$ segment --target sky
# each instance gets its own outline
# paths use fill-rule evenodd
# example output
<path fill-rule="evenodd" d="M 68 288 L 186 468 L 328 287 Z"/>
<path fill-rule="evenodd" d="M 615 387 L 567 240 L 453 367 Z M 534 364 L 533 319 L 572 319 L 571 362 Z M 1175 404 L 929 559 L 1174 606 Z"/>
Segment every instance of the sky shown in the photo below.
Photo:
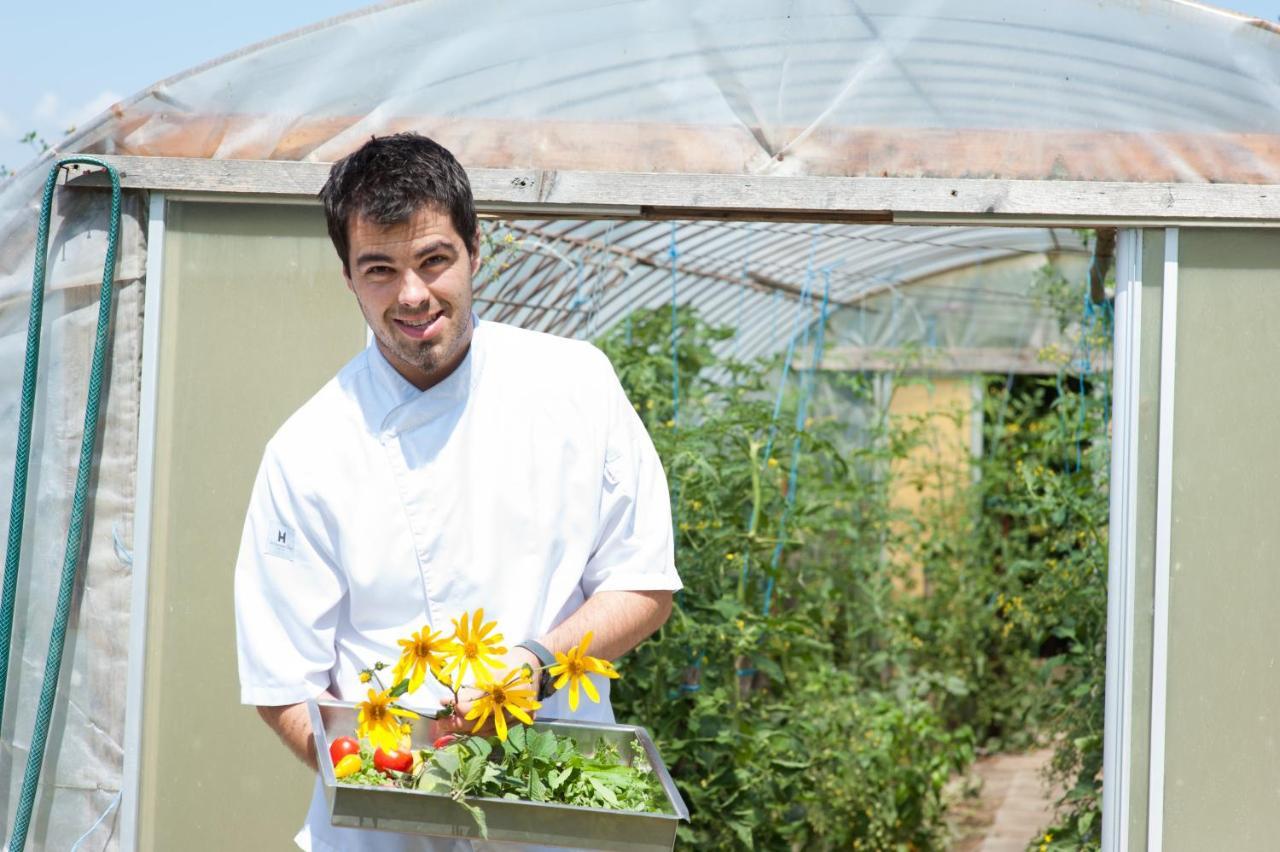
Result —
<path fill-rule="evenodd" d="M 287 3 L 268 0 L 220 0 L 213 14 L 211 4 L 150 0 L 115 0 L 110 5 L 86 0 L 65 0 L 57 4 L 56 15 L 42 3 L 7 0 L 3 14 L 4 26 L 0 34 L 0 165 L 15 171 L 38 154 L 38 147 L 18 141 L 32 130 L 52 144 L 62 138 L 68 128 L 86 122 L 111 104 L 169 76 L 261 40 L 369 5 L 361 0 L 296 0 Z M 1280 22 L 1280 0 L 1219 0 L 1215 5 Z"/>

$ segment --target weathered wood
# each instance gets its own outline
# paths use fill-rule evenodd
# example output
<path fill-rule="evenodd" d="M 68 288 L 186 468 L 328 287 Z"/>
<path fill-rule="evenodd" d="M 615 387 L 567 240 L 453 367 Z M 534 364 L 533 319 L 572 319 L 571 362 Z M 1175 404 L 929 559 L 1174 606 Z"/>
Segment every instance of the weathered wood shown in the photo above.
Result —
<path fill-rule="evenodd" d="M 479 206 L 509 217 L 598 217 L 671 219 L 730 218 L 743 220 L 868 221 L 924 223 L 1039 225 L 1076 223 L 1098 225 L 1280 225 L 1280 186 L 1243 184 L 1157 184 L 1098 182 L 907 178 L 756 176 L 705 174 L 623 173 L 490 169 L 468 170 Z M 249 161 L 107 156 L 120 171 L 124 187 L 195 193 L 230 194 L 244 193 L 297 199 L 315 196 L 328 173 L 328 164 L 290 161 Z M 102 175 L 83 173 L 68 180 L 71 185 L 102 185 Z"/>
<path fill-rule="evenodd" d="M 846 346 L 837 346 L 825 350 L 820 366 L 824 370 L 947 374 L 1008 373 L 1039 375 L 1054 375 L 1063 369 L 1072 374 L 1084 372 L 1080 363 L 1062 363 L 1060 359 L 1043 357 L 1036 348 L 1001 347 L 930 349 L 926 348 L 904 349 Z M 1110 365 L 1095 356 L 1089 365 L 1090 373 L 1110 370 Z"/>

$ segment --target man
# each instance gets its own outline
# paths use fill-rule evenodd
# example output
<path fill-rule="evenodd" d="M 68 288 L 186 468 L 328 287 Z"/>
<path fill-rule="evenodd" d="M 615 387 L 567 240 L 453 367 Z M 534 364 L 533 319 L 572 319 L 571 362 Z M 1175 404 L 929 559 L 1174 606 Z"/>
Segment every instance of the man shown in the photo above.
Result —
<path fill-rule="evenodd" d="M 426 624 L 449 633 L 452 619 L 481 607 L 505 634 L 509 668 L 539 664 L 546 651 L 566 651 L 593 631 L 591 653 L 610 659 L 623 655 L 665 622 L 680 582 L 674 568 L 668 488 L 653 446 L 603 354 L 588 344 L 477 320 L 472 313 L 472 278 L 480 266 L 478 224 L 466 174 L 448 150 L 414 133 L 375 138 L 334 166 L 320 196 L 345 278 L 373 334 L 374 341 L 289 419 L 268 444 L 253 490 L 236 570 L 236 616 L 242 702 L 253 705 L 300 759 L 316 767 L 305 700 L 316 697 L 365 698 L 360 669 L 399 658 L 397 641 Z M 297 844 L 310 850 L 405 850 L 456 848 L 451 842 L 330 826 L 319 785 Z M 563 693 L 544 699 L 542 716 L 612 721 L 605 681 L 599 706 L 585 701 L 571 714 Z M 404 703 L 433 710 L 447 694 L 430 680 Z M 457 715 L 444 728 L 465 727 Z"/>

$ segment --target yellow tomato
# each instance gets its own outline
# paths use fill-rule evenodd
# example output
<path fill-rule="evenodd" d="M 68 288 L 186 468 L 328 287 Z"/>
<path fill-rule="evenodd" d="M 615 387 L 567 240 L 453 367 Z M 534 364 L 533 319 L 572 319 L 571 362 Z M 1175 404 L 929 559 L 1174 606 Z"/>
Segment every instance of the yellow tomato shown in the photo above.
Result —
<path fill-rule="evenodd" d="M 352 775 L 361 770 L 362 766 L 362 760 L 358 754 L 348 754 L 341 759 L 334 767 L 335 776 L 340 779 Z"/>

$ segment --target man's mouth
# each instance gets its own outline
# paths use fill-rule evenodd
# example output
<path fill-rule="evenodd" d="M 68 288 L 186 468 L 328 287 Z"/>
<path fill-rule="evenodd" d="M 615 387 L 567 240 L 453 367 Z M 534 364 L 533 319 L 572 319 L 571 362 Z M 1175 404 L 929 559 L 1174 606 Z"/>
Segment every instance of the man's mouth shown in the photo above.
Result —
<path fill-rule="evenodd" d="M 441 330 L 443 326 L 444 311 L 440 311 L 418 317 L 401 317 L 393 318 L 393 323 L 408 337 L 419 340 L 425 340 L 431 338 Z"/>

